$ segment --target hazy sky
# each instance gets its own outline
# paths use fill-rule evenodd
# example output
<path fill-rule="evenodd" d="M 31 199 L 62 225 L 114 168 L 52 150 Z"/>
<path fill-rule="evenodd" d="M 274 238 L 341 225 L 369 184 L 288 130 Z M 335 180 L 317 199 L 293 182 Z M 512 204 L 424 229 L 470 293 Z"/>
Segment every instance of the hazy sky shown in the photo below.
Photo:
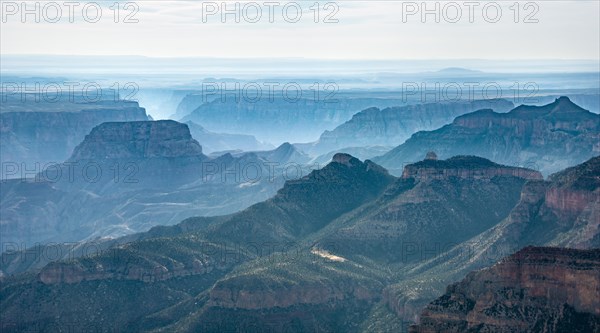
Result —
<path fill-rule="evenodd" d="M 600 1 L 548 1 L 518 2 L 518 12 L 513 1 L 498 1 L 486 7 L 487 15 L 483 11 L 484 2 L 478 2 L 476 7 L 468 7 L 465 2 L 427 2 L 430 10 L 439 5 L 440 23 L 435 23 L 435 14 L 428 14 L 422 23 L 420 2 L 382 1 L 357 1 L 319 2 L 319 23 L 315 23 L 315 1 L 299 1 L 286 5 L 288 16 L 284 17 L 282 11 L 287 2 L 279 2 L 279 6 L 271 7 L 260 1 L 250 4 L 238 3 L 240 23 L 236 23 L 234 14 L 225 15 L 226 22 L 222 23 L 220 2 L 180 1 L 136 1 L 125 7 L 125 1 L 120 4 L 118 23 L 114 23 L 116 10 L 109 8 L 115 1 L 102 2 L 102 16 L 93 24 L 96 9 L 92 2 L 79 2 L 72 15 L 73 23 L 69 22 L 69 8 L 57 1 L 63 14 L 59 16 L 54 5 L 40 4 L 40 23 L 35 23 L 35 14 L 28 14 L 22 23 L 20 2 L 2 1 L 1 53 L 7 54 L 139 55 L 162 57 L 198 56 L 217 57 L 296 57 L 350 59 L 441 59 L 463 58 L 508 59 L 600 59 Z M 295 20 L 297 7 L 304 11 L 296 23 L 286 22 Z M 140 10 L 128 19 L 138 23 L 124 23 L 126 16 Z M 501 16 L 496 16 L 497 4 L 501 5 Z M 35 1 L 27 2 L 29 9 L 34 8 Z M 257 7 L 262 11 L 262 16 L 257 20 Z M 323 23 L 327 15 L 331 15 L 328 20 L 335 23 Z M 235 4 L 229 1 L 228 8 L 233 9 Z M 87 4 L 87 17 L 82 8 Z M 57 23 L 46 22 L 58 19 Z"/>

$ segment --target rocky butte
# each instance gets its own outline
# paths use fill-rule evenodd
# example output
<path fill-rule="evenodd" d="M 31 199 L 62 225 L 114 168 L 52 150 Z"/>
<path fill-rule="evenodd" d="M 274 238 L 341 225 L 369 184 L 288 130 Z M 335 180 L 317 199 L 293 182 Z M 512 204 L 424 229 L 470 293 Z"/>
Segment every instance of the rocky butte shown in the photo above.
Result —
<path fill-rule="evenodd" d="M 192 138 L 187 125 L 169 120 L 157 121 L 115 122 L 104 123 L 94 128 L 81 144 L 76 147 L 70 161 L 103 158 L 101 159 L 146 158 L 159 157 L 163 158 L 182 157 L 202 156 L 202 148 L 198 142 Z"/>

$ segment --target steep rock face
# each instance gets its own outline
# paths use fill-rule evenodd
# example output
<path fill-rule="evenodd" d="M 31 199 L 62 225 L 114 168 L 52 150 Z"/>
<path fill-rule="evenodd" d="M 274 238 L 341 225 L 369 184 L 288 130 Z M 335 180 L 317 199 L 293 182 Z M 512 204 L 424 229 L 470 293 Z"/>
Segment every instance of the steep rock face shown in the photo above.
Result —
<path fill-rule="evenodd" d="M 68 169 L 70 163 L 78 176 L 73 182 L 63 177 L 56 184 L 62 188 L 77 189 L 82 187 L 102 193 L 108 190 L 119 190 L 128 191 L 137 189 L 157 187 L 162 188 L 175 188 L 202 178 L 203 166 L 202 162 L 209 159 L 202 153 L 202 148 L 198 142 L 192 138 L 187 125 L 170 120 L 160 121 L 126 122 L 114 122 L 104 123 L 94 128 L 74 150 L 72 155 L 62 167 L 63 172 Z M 98 175 L 98 180 L 88 181 L 83 172 Z M 95 173 L 95 169 L 101 170 Z"/>
<path fill-rule="evenodd" d="M 116 122 L 104 123 L 94 128 L 81 144 L 76 147 L 70 159 L 72 161 L 91 159 L 131 159 L 159 157 L 166 158 L 202 156 L 202 148 L 191 136 L 188 126 L 174 121 L 165 121 L 131 122 L 114 123 Z"/>
<path fill-rule="evenodd" d="M 388 187 L 382 196 L 354 216 L 350 217 L 331 230 L 318 241 L 324 246 L 342 257 L 367 256 L 373 259 L 398 263 L 420 262 L 495 225 L 507 216 L 519 199 L 519 194 L 524 183 L 531 179 L 541 179 L 541 173 L 532 170 L 515 168 L 496 164 L 488 160 L 471 156 L 461 156 L 443 160 L 427 160 L 406 166 L 403 176 Z"/>
<path fill-rule="evenodd" d="M 306 148 L 312 153 L 319 154 L 346 147 L 373 146 L 396 146 L 402 143 L 414 133 L 419 131 L 432 130 L 449 123 L 458 116 L 481 109 L 492 109 L 497 112 L 506 112 L 515 106 L 511 102 L 501 99 L 480 101 L 447 103 L 432 103 L 386 108 L 382 110 L 375 108 L 366 109 L 354 115 L 352 119 L 330 131 L 325 131 L 314 146 Z"/>
<path fill-rule="evenodd" d="M 598 193 L 586 191 L 568 189 L 550 188 L 545 192 L 545 203 L 549 209 L 558 214 L 563 219 L 573 216 L 578 216 L 588 205 L 591 202 L 598 198 Z"/>
<path fill-rule="evenodd" d="M 205 103 L 209 99 L 211 99 L 204 95 L 206 94 L 190 92 L 185 94 L 181 100 L 177 105 L 175 114 L 172 117 L 172 119 L 181 119 L 188 115 L 201 105 Z"/>
<path fill-rule="evenodd" d="M 411 332 L 478 332 L 482 331 L 505 332 L 561 332 L 567 330 L 571 332 L 594 332 L 600 330 L 600 282 L 600 250 L 576 250 L 560 248 L 541 248 L 529 247 L 518 252 L 491 268 L 470 274 L 461 282 L 449 287 L 444 295 L 428 305 L 422 314 L 420 325 L 411 328 Z"/>
<path fill-rule="evenodd" d="M 523 246 L 529 244 L 558 246 L 582 249 L 600 247 L 600 180 L 598 176 L 600 172 L 600 157 L 595 157 L 581 164 L 552 175 L 546 182 L 536 182 L 529 184 L 524 189 L 521 202 L 515 208 L 505 223 L 499 225 L 499 231 L 504 234 L 510 235 L 513 243 Z"/>
<path fill-rule="evenodd" d="M 549 185 L 544 194 L 544 206 L 541 210 L 540 215 L 544 216 L 551 215 L 545 220 L 551 220 L 554 215 L 559 229 L 564 232 L 552 240 L 552 245 L 580 248 L 600 247 L 600 157 L 595 157 L 580 165 L 566 169 L 549 177 Z M 553 215 L 546 213 L 550 211 Z M 565 229 L 569 231 L 564 233 Z"/>
<path fill-rule="evenodd" d="M 403 318 L 416 320 L 422 307 L 442 293 L 445 286 L 462 278 L 470 271 L 491 266 L 503 257 L 511 254 L 528 245 L 541 246 L 556 246 L 583 249 L 600 248 L 600 175 L 600 156 L 550 176 L 548 181 L 532 180 L 525 184 L 521 192 L 519 201 L 504 220 L 478 235 L 451 248 L 441 256 L 426 261 L 411 269 L 402 283 L 391 285 L 386 291 L 386 304 Z M 421 290 L 417 295 L 413 290 Z"/>
<path fill-rule="evenodd" d="M 457 155 L 475 155 L 490 159 L 495 162 L 510 165 L 523 165 L 540 171 L 546 175 L 582 162 L 600 153 L 600 116 L 585 110 L 574 104 L 566 97 L 561 97 L 553 103 L 541 107 L 529 106 L 520 106 L 505 114 L 496 113 L 490 110 L 481 110 L 456 118 L 453 123 L 433 131 L 416 133 L 406 142 L 374 160 L 392 171 L 407 163 L 418 160 L 428 151 L 434 150 L 442 159 Z"/>
<path fill-rule="evenodd" d="M 27 107 L 35 102 L 26 103 L 14 102 L 19 107 L 11 108 L 10 99 L 7 106 L 3 104 L 10 112 L 3 111 L 0 115 L 0 158 L 2 162 L 25 163 L 29 170 L 33 169 L 36 163 L 40 164 L 38 171 L 47 163 L 61 163 L 68 158 L 74 149 L 94 127 L 104 122 L 115 121 L 143 121 L 148 120 L 145 110 L 135 102 L 119 101 L 114 102 L 108 101 L 93 103 L 68 103 L 64 105 L 48 104 L 46 111 L 30 111 Z M 20 178 L 20 174 L 12 177 Z"/>

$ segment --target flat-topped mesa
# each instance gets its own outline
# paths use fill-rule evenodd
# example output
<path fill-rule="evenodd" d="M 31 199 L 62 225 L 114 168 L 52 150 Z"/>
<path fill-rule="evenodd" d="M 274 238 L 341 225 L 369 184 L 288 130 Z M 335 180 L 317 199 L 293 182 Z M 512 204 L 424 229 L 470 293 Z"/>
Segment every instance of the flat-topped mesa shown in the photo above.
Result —
<path fill-rule="evenodd" d="M 198 142 L 192 138 L 187 125 L 170 120 L 162 121 L 109 122 L 96 126 L 75 149 L 69 161 L 73 161 L 89 159 L 122 159 L 154 158 L 203 157 L 202 148 Z"/>
<path fill-rule="evenodd" d="M 434 158 L 435 153 L 429 152 L 425 160 L 405 166 L 402 176 L 402 178 L 414 178 L 420 180 L 446 179 L 450 177 L 456 177 L 464 179 L 490 179 L 497 176 L 509 176 L 533 180 L 542 180 L 543 176 L 540 172 L 530 169 L 500 165 L 484 158 L 473 156 L 457 156 L 444 160 L 438 160 Z"/>

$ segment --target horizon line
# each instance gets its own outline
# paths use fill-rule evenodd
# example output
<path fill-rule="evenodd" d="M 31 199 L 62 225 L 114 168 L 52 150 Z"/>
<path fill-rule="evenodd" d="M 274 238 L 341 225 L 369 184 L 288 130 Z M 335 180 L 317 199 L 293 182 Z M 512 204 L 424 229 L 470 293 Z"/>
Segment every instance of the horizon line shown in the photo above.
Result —
<path fill-rule="evenodd" d="M 224 56 L 205 56 L 201 55 L 191 56 L 160 56 L 150 55 L 128 54 L 68 54 L 58 53 L 54 54 L 42 53 L 0 53 L 0 57 L 5 56 L 14 57 L 18 56 L 33 57 L 125 57 L 138 58 L 161 59 L 207 59 L 230 60 L 307 60 L 330 61 L 474 61 L 495 61 L 499 62 L 518 61 L 597 61 L 600 66 L 600 58 L 507 58 L 418 58 L 326 58 L 304 57 L 246 57 Z"/>

